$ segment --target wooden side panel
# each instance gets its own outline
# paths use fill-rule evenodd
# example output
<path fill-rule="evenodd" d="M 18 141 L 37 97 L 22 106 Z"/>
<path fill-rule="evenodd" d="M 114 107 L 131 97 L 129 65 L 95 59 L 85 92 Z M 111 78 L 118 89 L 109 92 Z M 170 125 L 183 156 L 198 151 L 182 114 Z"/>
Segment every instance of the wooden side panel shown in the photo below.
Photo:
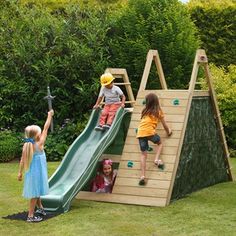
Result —
<path fill-rule="evenodd" d="M 140 196 L 121 194 L 117 194 L 113 193 L 111 194 L 101 193 L 81 192 L 76 196 L 77 199 L 81 199 L 97 201 L 109 202 L 120 203 L 137 205 L 156 206 L 165 206 L 165 198 L 150 197 L 144 196 Z"/>

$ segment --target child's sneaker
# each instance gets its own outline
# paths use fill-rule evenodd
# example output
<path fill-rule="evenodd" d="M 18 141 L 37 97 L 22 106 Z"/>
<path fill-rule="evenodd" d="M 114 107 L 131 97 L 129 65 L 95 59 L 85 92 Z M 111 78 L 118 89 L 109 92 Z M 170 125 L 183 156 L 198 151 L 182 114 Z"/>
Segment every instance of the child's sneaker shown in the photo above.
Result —
<path fill-rule="evenodd" d="M 110 129 L 111 125 L 110 124 L 106 124 L 102 126 L 104 127 L 102 128 L 109 129 Z"/>
<path fill-rule="evenodd" d="M 142 176 L 139 181 L 139 185 L 142 186 L 144 186 L 146 183 L 145 178 L 146 177 Z"/>
<path fill-rule="evenodd" d="M 35 222 L 39 222 L 43 220 L 43 218 L 39 216 L 35 216 L 31 217 L 27 217 L 27 221 L 26 219 L 27 222 L 33 222 L 31 223 Z"/>
<path fill-rule="evenodd" d="M 41 215 L 46 216 L 46 213 L 43 208 L 39 208 L 34 212 Z"/>
<path fill-rule="evenodd" d="M 159 169 L 164 170 L 165 168 L 165 167 L 164 163 L 160 164 L 158 166 Z"/>
<path fill-rule="evenodd" d="M 155 160 L 154 163 L 159 169 L 164 170 L 165 166 L 163 162 L 160 160 Z"/>
<path fill-rule="evenodd" d="M 95 130 L 99 131 L 103 131 L 105 129 L 100 125 L 99 125 L 95 127 Z"/>

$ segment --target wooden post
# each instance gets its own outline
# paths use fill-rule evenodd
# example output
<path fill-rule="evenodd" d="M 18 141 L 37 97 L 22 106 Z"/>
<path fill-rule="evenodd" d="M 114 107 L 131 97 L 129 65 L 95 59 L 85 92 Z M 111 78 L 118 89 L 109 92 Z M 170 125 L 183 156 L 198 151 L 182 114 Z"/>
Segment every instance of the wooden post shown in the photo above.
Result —
<path fill-rule="evenodd" d="M 151 67 L 152 63 L 153 59 L 154 61 L 156 66 L 157 72 L 159 76 L 162 89 L 163 89 L 167 90 L 167 86 L 164 75 L 161 63 L 158 52 L 157 50 L 149 50 L 149 53 L 148 51 L 146 62 L 139 89 L 139 91 L 141 91 L 145 90 L 147 82 Z"/>

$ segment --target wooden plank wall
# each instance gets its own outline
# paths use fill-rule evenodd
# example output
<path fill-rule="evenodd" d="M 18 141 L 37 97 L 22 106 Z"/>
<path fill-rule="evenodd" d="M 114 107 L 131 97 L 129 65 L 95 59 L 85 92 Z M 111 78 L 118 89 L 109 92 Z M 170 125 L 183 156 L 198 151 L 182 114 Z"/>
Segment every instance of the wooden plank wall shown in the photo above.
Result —
<path fill-rule="evenodd" d="M 187 90 L 156 90 L 152 91 L 147 90 L 139 92 L 137 97 L 132 116 L 123 152 L 120 163 L 118 174 L 115 185 L 113 189 L 113 194 L 126 195 L 127 197 L 132 196 L 136 203 L 138 202 L 142 205 L 165 206 L 167 203 L 167 197 L 171 182 L 178 149 L 181 135 L 187 107 L 189 94 Z M 165 119 L 170 128 L 173 130 L 173 135 L 169 138 L 161 124 L 158 125 L 157 132 L 161 137 L 163 145 L 163 149 L 161 155 L 161 157 L 165 163 L 165 169 L 163 170 L 158 169 L 154 164 L 155 152 L 155 146 L 150 141 L 150 146 L 154 150 L 148 153 L 146 178 L 148 179 L 146 186 L 139 186 L 138 183 L 140 175 L 140 150 L 135 130 L 138 126 L 141 112 L 144 106 L 143 101 L 146 95 L 151 92 L 156 93 L 160 99 L 160 103 L 165 115 Z M 128 161 L 133 161 L 133 167 L 131 168 L 127 166 Z M 179 99 L 179 105 L 174 105 L 173 100 Z"/>

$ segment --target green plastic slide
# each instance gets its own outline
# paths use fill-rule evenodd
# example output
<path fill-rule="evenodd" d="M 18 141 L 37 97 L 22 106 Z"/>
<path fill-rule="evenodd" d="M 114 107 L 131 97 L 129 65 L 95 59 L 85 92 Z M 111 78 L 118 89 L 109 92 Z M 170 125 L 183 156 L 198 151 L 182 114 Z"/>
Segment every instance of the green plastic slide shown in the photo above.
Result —
<path fill-rule="evenodd" d="M 116 116 L 110 129 L 105 131 L 98 131 L 94 130 L 95 126 L 97 125 L 101 109 L 93 110 L 87 125 L 84 130 L 81 134 L 73 143 L 68 150 L 63 159 L 61 163 L 55 172 L 49 180 L 49 194 L 41 197 L 44 208 L 48 211 L 61 212 L 66 212 L 69 210 L 71 202 L 73 199 L 88 181 L 95 168 L 99 158 L 102 154 L 115 138 L 119 130 L 122 120 L 127 111 L 121 107 L 117 112 Z"/>

